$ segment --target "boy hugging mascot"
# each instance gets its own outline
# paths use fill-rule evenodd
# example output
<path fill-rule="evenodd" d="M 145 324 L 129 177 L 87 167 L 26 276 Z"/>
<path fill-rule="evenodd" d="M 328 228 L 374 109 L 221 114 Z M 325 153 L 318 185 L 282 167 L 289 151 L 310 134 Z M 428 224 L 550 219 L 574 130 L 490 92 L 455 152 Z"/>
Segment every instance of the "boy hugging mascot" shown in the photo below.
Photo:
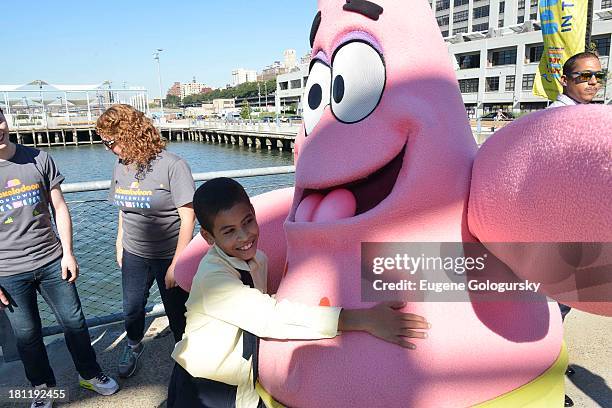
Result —
<path fill-rule="evenodd" d="M 493 255 L 488 263 L 493 273 L 504 273 L 543 283 L 540 291 L 579 309 L 612 316 L 611 298 L 610 251 L 605 244 L 596 246 L 597 256 L 584 256 L 593 248 L 585 242 L 612 242 L 612 108 L 590 105 L 554 109 L 530 114 L 497 131 L 479 150 L 473 138 L 448 52 L 428 3 L 423 0 L 320 0 L 310 35 L 313 56 L 303 102 L 304 126 L 295 143 L 296 168 L 295 189 L 274 191 L 254 198 L 260 229 L 260 248 L 270 256 L 270 287 L 278 296 L 309 304 L 361 307 L 371 305 L 361 300 L 361 242 L 482 242 Z M 313 341 L 260 341 L 259 378 L 262 386 L 277 402 L 290 407 L 375 407 L 562 406 L 564 373 L 567 361 L 558 306 L 542 297 L 532 301 L 462 302 L 408 302 L 404 310 L 423 316 L 432 324 L 428 339 L 419 342 L 416 350 L 406 350 L 364 334 L 346 333 L 333 339 Z M 206 247 L 200 237 L 192 242 L 176 269 L 177 280 L 187 290 Z M 499 242 L 561 242 L 559 250 L 550 251 L 550 245 L 503 245 Z"/>

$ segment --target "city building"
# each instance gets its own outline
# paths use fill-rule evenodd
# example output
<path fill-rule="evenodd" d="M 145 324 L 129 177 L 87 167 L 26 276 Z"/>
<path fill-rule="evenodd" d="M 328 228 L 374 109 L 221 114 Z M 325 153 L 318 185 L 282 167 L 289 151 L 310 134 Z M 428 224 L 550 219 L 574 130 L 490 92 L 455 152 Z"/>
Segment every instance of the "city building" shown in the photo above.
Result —
<path fill-rule="evenodd" d="M 283 52 L 284 58 L 284 66 L 287 70 L 291 70 L 297 65 L 296 58 L 296 50 L 292 49 L 288 49 Z"/>
<path fill-rule="evenodd" d="M 236 86 L 248 82 L 257 82 L 257 72 L 254 70 L 248 70 L 241 68 L 232 71 L 232 81 L 231 85 Z"/>
<path fill-rule="evenodd" d="M 296 110 L 299 115 L 302 111 L 302 105 L 301 101 L 309 74 L 309 63 L 301 63 L 291 72 L 277 76 L 277 85 L 275 101 L 277 113 L 284 113 L 289 106 L 296 106 Z"/>
<path fill-rule="evenodd" d="M 507 112 L 527 112 L 545 108 L 549 103 L 547 99 L 533 95 L 532 89 L 544 47 L 538 13 L 538 0 L 429 0 L 456 70 L 459 86 L 468 116 L 475 118 L 500 109 Z M 595 45 L 603 67 L 610 69 L 609 59 L 612 30 L 612 0 L 593 0 L 593 17 L 591 42 Z M 302 96 L 308 75 L 309 58 L 303 57 L 298 70 L 277 76 L 276 110 L 281 113 L 286 105 L 297 103 L 299 113 L 302 109 Z M 595 99 L 595 102 L 610 104 L 612 100 L 612 74 Z"/>
<path fill-rule="evenodd" d="M 181 98 L 191 95 L 197 95 L 195 94 L 205 93 L 205 91 L 210 89 L 208 86 L 202 83 L 196 82 L 195 76 L 192 81 L 187 83 L 180 83 L 180 94 Z"/>
<path fill-rule="evenodd" d="M 533 95 L 532 90 L 543 49 L 542 33 L 540 29 L 537 0 L 430 0 L 442 34 L 448 45 L 449 53 L 456 69 L 457 77 L 465 106 L 470 117 L 478 117 L 489 112 L 504 111 L 517 113 L 545 108 L 548 103 L 547 99 Z M 596 45 L 603 67 L 608 66 L 612 28 L 612 0 L 594 0 L 594 11 L 592 29 L 592 42 Z M 596 98 L 596 102 L 610 103 L 612 92 L 606 92 L 607 85 Z"/>
<path fill-rule="evenodd" d="M 167 93 L 168 96 L 175 96 L 180 98 L 181 96 L 181 83 L 179 82 L 174 82 L 172 86 L 169 89 Z"/>

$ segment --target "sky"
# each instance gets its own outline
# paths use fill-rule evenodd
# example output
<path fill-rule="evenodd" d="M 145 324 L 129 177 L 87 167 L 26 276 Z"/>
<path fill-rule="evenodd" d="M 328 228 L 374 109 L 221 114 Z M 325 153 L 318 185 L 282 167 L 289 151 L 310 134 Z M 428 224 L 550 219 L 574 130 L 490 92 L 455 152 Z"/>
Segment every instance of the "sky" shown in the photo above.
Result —
<path fill-rule="evenodd" d="M 221 87 L 231 82 L 231 70 L 238 68 L 260 70 L 276 60 L 282 61 L 284 49 L 296 49 L 298 58 L 309 52 L 308 35 L 317 7 L 316 0 L 202 0 L 146 1 L 120 0 L 0 0 L 2 51 L 3 62 L 0 66 L 0 84 L 21 84 L 40 79 L 53 84 L 96 84 L 110 79 L 114 88 L 126 86 L 145 86 L 153 98 L 159 95 L 157 66 L 152 54 L 158 47 L 163 49 L 160 58 L 162 83 L 165 93 L 174 81 L 189 82 L 195 76 L 197 81 L 213 87 Z"/>

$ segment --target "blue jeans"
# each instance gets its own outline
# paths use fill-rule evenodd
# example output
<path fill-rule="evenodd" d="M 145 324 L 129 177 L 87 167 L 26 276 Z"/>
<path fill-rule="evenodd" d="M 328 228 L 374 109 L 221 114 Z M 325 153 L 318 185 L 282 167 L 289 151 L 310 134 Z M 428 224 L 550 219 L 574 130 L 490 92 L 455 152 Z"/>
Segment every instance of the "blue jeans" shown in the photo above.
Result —
<path fill-rule="evenodd" d="M 60 258 L 36 270 L 9 276 L 0 276 L 0 285 L 11 302 L 6 311 L 17 341 L 18 352 L 23 363 L 26 375 L 32 386 L 46 384 L 51 387 L 56 385 L 56 379 L 50 366 L 42 335 L 42 326 L 37 301 L 37 292 L 39 292 L 50 306 L 63 329 L 67 347 L 78 372 L 85 379 L 93 378 L 100 373 L 101 369 L 96 360 L 96 355 L 90 342 L 90 337 L 75 284 L 61 279 Z"/>
<path fill-rule="evenodd" d="M 145 308 L 151 287 L 156 280 L 169 323 L 170 328 L 173 333 L 176 342 L 180 341 L 184 332 L 186 323 L 185 313 L 186 311 L 185 304 L 188 298 L 189 294 L 178 286 L 168 290 L 165 286 L 165 277 L 167 270 L 171 263 L 172 259 L 151 259 L 140 257 L 125 250 L 123 251 L 122 272 L 123 305 L 125 324 L 128 339 L 132 342 L 140 342 L 144 336 L 145 314 Z"/>

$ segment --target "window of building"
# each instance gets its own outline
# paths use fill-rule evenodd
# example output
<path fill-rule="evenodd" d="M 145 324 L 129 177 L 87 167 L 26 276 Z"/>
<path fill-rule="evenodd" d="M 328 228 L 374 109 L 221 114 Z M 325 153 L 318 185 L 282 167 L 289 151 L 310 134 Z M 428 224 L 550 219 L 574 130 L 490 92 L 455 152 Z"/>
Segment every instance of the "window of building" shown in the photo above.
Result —
<path fill-rule="evenodd" d="M 491 55 L 491 63 L 493 66 L 502 65 L 509 65 L 516 64 L 516 55 L 517 51 L 515 47 L 511 49 L 505 49 L 501 50 L 493 51 Z"/>
<path fill-rule="evenodd" d="M 468 27 L 458 27 L 453 29 L 453 35 L 459 33 L 467 33 L 468 31 Z"/>
<path fill-rule="evenodd" d="M 459 68 L 460 69 L 464 69 L 479 68 L 480 66 L 480 54 L 478 53 L 479 54 L 457 55 L 457 57 Z"/>
<path fill-rule="evenodd" d="M 522 16 L 518 16 L 517 19 L 517 24 L 520 24 L 524 22 L 524 15 L 520 15 Z"/>
<path fill-rule="evenodd" d="M 514 91 L 515 87 L 515 76 L 513 75 L 508 75 L 506 76 L 505 87 L 505 91 Z"/>
<path fill-rule="evenodd" d="M 603 9 L 607 8 L 611 8 L 612 6 L 612 0 L 602 0 L 601 4 L 601 8 Z"/>
<path fill-rule="evenodd" d="M 465 21 L 469 20 L 468 19 L 469 14 L 468 10 L 464 10 L 464 11 L 455 12 L 453 15 L 453 22 L 455 23 Z"/>
<path fill-rule="evenodd" d="M 518 0 L 518 8 L 519 10 L 524 9 L 525 9 L 525 0 Z"/>
<path fill-rule="evenodd" d="M 476 8 L 473 9 L 473 18 L 478 18 L 485 17 L 489 16 L 489 5 L 485 5 L 487 6 L 484 6 Z"/>
<path fill-rule="evenodd" d="M 280 82 L 279 85 L 281 90 L 287 90 L 288 88 L 288 82 Z"/>
<path fill-rule="evenodd" d="M 531 13 L 530 16 L 530 20 L 534 20 L 534 21 L 538 19 L 538 14 L 536 11 L 535 13 Z"/>
<path fill-rule="evenodd" d="M 440 16 L 436 17 L 438 25 L 441 26 L 447 26 L 449 23 L 449 15 L 443 15 L 445 16 Z"/>
<path fill-rule="evenodd" d="M 487 92 L 491 92 L 498 91 L 499 89 L 499 77 L 486 77 L 485 86 L 485 91 Z"/>
<path fill-rule="evenodd" d="M 302 87 L 301 79 L 297 79 L 295 80 L 291 80 L 290 83 L 290 88 L 293 89 L 298 89 Z"/>
<path fill-rule="evenodd" d="M 456 7 L 470 3 L 469 2 L 469 0 L 454 0 L 454 6 Z"/>
<path fill-rule="evenodd" d="M 533 7 L 538 7 L 538 0 L 530 0 L 530 6 Z"/>
<path fill-rule="evenodd" d="M 539 62 L 542 56 L 544 49 L 543 43 L 542 45 L 537 45 L 530 48 L 529 49 L 529 62 L 532 63 Z"/>
<path fill-rule="evenodd" d="M 489 26 L 489 24 L 487 23 L 481 23 L 479 24 L 474 24 L 472 27 L 472 31 L 476 32 L 479 31 L 483 31 L 488 30 Z"/>
<path fill-rule="evenodd" d="M 444 10 L 449 9 L 450 5 L 450 0 L 441 0 L 441 1 L 436 3 L 436 11 Z"/>
<path fill-rule="evenodd" d="M 504 22 L 503 18 L 499 20 L 498 21 L 498 27 L 502 27 L 504 26 Z"/>
<path fill-rule="evenodd" d="M 505 1 L 501 1 L 499 4 L 499 13 L 504 13 L 505 11 Z"/>
<path fill-rule="evenodd" d="M 609 56 L 610 54 L 611 39 L 609 35 L 605 37 L 593 38 L 592 41 L 595 45 L 597 49 L 599 56 Z"/>
<path fill-rule="evenodd" d="M 464 79 L 457 81 L 459 82 L 460 92 L 463 93 L 477 93 L 478 91 L 479 83 L 479 79 L 477 78 L 471 78 L 469 79 Z"/>
<path fill-rule="evenodd" d="M 522 78 L 522 90 L 527 91 L 529 91 L 533 89 L 535 74 L 524 74 Z"/>
<path fill-rule="evenodd" d="M 442 36 L 444 37 L 448 37 L 449 33 L 449 31 L 447 30 L 445 30 L 441 32 Z"/>

